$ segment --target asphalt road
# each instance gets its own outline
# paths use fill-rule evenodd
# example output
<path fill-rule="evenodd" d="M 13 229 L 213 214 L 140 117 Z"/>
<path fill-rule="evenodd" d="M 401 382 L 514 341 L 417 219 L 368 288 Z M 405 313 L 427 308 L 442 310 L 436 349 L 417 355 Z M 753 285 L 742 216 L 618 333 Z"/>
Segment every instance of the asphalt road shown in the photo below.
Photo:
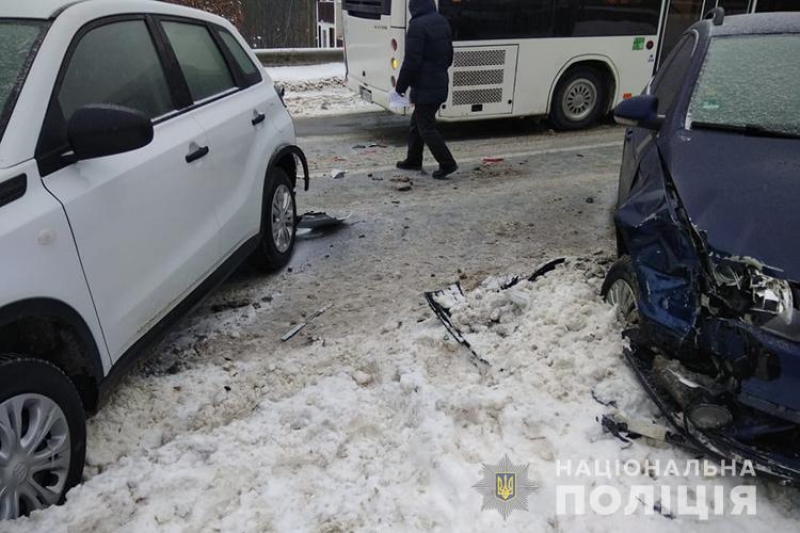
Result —
<path fill-rule="evenodd" d="M 239 296 L 262 292 L 266 285 L 284 296 L 283 304 L 262 315 L 250 331 L 261 338 L 274 340 L 319 303 L 338 303 L 338 311 L 328 313 L 301 334 L 310 338 L 324 331 L 345 334 L 383 322 L 387 315 L 429 317 L 421 294 L 461 277 L 465 284 L 476 283 L 489 275 L 528 272 L 550 257 L 614 254 L 611 214 L 616 194 L 623 130 L 606 124 L 583 132 L 556 133 L 529 121 L 512 120 L 443 125 L 442 129 L 462 169 L 448 181 L 438 181 L 425 174 L 396 171 L 393 164 L 404 157 L 407 118 L 372 113 L 337 117 L 297 120 L 298 142 L 308 155 L 313 178 L 310 191 L 298 193 L 298 212 L 321 211 L 347 219 L 346 225 L 334 233 L 309 235 L 299 241 L 290 269 L 268 279 L 241 273 L 227 288 Z M 397 180 L 410 179 L 412 189 L 399 192 Z M 330 177 L 333 170 L 346 172 L 341 180 Z M 428 155 L 427 172 L 436 168 Z"/>

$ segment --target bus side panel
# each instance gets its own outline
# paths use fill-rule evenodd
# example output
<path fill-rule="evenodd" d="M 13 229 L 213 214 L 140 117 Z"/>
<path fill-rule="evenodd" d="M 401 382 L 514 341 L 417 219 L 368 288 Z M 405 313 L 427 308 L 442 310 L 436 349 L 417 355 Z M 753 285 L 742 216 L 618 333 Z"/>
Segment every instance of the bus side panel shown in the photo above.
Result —
<path fill-rule="evenodd" d="M 549 113 L 554 92 L 561 77 L 571 67 L 584 62 L 604 63 L 612 75 L 609 103 L 613 107 L 626 96 L 640 94 L 652 76 L 658 43 L 656 36 L 642 38 L 632 37 L 602 37 L 535 39 L 520 40 L 512 43 L 519 46 L 516 74 L 516 86 L 513 92 L 513 116 L 543 116 Z M 443 120 L 470 120 L 500 116 L 508 116 L 507 111 L 498 112 L 496 106 L 486 105 L 474 112 L 471 106 L 462 112 L 446 111 L 441 115 Z M 513 44 L 508 41 L 456 43 L 456 47 L 467 46 L 474 48 L 496 49 Z M 459 88 L 454 86 L 455 80 L 451 78 L 451 97 Z M 653 42 L 649 50 L 648 42 Z"/>
<path fill-rule="evenodd" d="M 519 52 L 519 46 L 462 46 L 466 43 L 459 43 L 455 46 L 454 63 L 450 71 L 450 89 L 448 100 L 439 113 L 442 120 L 452 120 L 511 115 L 514 111 L 514 101 Z"/>

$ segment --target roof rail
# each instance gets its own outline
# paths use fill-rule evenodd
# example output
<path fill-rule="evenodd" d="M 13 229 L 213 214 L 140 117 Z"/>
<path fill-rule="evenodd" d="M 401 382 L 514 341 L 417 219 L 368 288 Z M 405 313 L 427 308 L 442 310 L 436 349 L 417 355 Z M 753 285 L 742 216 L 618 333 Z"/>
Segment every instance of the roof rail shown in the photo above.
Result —
<path fill-rule="evenodd" d="M 724 22 L 725 16 L 725 9 L 722 7 L 716 7 L 707 13 L 704 18 L 707 19 L 712 19 L 713 25 L 716 26 L 722 26 Z"/>

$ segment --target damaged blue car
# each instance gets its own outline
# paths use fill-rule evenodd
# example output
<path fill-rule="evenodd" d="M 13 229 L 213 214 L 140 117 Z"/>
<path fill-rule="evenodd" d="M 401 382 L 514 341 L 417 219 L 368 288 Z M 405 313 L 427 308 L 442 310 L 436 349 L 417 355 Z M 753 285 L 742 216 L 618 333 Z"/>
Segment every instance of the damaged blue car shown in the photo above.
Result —
<path fill-rule="evenodd" d="M 647 390 L 673 425 L 694 444 L 728 460 L 750 461 L 757 470 L 792 484 L 800 484 L 800 247 L 797 240 L 800 212 L 800 14 L 728 16 L 717 10 L 712 19 L 696 24 L 685 33 L 644 94 L 621 103 L 615 112 L 616 121 L 627 126 L 615 222 L 619 260 L 610 269 L 602 291 L 627 323 L 630 348 L 626 356 Z"/>

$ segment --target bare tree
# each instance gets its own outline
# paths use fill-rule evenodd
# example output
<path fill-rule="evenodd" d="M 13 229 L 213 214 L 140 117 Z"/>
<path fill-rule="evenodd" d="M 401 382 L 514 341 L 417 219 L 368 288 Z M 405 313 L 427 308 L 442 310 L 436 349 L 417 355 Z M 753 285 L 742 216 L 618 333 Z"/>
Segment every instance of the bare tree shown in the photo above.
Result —
<path fill-rule="evenodd" d="M 207 11 L 221 16 L 227 19 L 240 29 L 243 23 L 243 12 L 241 0 L 166 0 L 169 2 Z"/>

